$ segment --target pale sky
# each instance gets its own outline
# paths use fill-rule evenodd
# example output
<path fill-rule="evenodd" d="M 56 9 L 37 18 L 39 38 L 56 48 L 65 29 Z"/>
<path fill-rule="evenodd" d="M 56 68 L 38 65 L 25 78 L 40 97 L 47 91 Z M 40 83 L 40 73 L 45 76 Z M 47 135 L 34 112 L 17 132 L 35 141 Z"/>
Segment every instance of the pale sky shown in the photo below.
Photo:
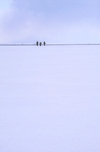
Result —
<path fill-rule="evenodd" d="M 0 1 L 0 10 L 5 10 L 6 12 L 6 10 L 11 8 L 11 6 L 12 0 L 2 0 L 4 1 Z"/>
<path fill-rule="evenodd" d="M 1 2 L 1 20 L 0 29 L 1 35 L 2 35 L 0 39 L 1 43 L 6 42 L 6 43 L 17 42 L 32 42 L 37 40 L 44 41 L 44 39 L 49 42 L 53 42 L 54 43 L 58 42 L 71 43 L 99 43 L 100 31 L 100 0 L 91 0 L 93 1 L 87 0 L 74 0 L 68 1 L 70 0 L 56 1 L 58 0 L 52 1 L 53 0 L 49 1 L 42 0 L 44 1 L 36 0 L 37 1 L 29 0 L 15 0 L 13 1 L 5 1 Z"/>
<path fill-rule="evenodd" d="M 0 152 L 100 152 L 100 46 L 54 46 L 14 47 L 0 47 Z M 45 41 L 48 43 L 100 43 L 100 0 L 68 0 L 56 1 L 24 0 L 17 0 L 9 1 L 3 0 L 0 4 L 0 43 L 34 43 L 37 41 Z"/>

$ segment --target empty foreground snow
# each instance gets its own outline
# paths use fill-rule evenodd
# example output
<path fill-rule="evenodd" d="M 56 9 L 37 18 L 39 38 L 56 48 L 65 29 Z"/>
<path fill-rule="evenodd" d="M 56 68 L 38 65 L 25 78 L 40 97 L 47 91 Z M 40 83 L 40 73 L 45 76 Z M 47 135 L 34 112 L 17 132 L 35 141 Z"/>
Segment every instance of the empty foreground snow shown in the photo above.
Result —
<path fill-rule="evenodd" d="M 1 47 L 0 50 L 0 152 L 100 152 L 100 46 L 63 46 L 59 47 Z"/>

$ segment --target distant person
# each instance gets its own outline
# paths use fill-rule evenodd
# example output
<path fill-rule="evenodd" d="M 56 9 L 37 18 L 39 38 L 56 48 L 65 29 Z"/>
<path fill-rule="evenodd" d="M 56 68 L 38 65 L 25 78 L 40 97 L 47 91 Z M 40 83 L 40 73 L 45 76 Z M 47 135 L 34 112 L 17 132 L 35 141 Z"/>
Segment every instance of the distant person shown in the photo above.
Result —
<path fill-rule="evenodd" d="M 37 40 L 36 44 L 38 47 L 39 42 Z"/>
<path fill-rule="evenodd" d="M 43 43 L 45 47 L 46 43 L 46 42 L 44 41 Z"/>
<path fill-rule="evenodd" d="M 40 47 L 42 44 L 42 42 L 40 42 Z"/>

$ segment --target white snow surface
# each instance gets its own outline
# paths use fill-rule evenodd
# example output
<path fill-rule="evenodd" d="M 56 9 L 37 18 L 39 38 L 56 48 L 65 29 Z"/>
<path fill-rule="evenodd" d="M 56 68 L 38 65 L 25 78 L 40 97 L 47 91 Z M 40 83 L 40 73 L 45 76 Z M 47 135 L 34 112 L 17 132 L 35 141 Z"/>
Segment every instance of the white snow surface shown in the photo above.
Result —
<path fill-rule="evenodd" d="M 100 152 L 100 46 L 56 46 L 26 47 L 0 47 L 0 152 Z"/>

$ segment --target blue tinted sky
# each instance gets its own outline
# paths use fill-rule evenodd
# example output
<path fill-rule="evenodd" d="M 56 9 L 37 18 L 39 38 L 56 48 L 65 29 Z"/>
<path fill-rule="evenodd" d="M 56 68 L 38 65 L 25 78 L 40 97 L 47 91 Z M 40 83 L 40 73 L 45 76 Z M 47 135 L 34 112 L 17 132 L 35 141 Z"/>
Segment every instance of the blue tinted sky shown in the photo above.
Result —
<path fill-rule="evenodd" d="M 12 0 L 14 1 L 8 0 L 10 1 L 5 1 L 1 2 L 1 24 L 0 26 L 2 37 L 0 40 L 2 42 L 32 42 L 38 40 L 44 40 L 50 42 L 55 42 L 82 43 L 91 43 L 96 42 L 94 43 L 99 43 L 100 31 L 100 1 L 98 0 L 91 0 L 93 1 L 87 0 L 82 1 L 84 0 L 79 1 L 79 0 L 64 1 L 64 0 L 60 1 L 54 0 L 56 1 L 44 1 L 46 0 L 41 1 L 37 0 L 37 1 L 28 0 L 30 1 L 24 0 Z"/>

